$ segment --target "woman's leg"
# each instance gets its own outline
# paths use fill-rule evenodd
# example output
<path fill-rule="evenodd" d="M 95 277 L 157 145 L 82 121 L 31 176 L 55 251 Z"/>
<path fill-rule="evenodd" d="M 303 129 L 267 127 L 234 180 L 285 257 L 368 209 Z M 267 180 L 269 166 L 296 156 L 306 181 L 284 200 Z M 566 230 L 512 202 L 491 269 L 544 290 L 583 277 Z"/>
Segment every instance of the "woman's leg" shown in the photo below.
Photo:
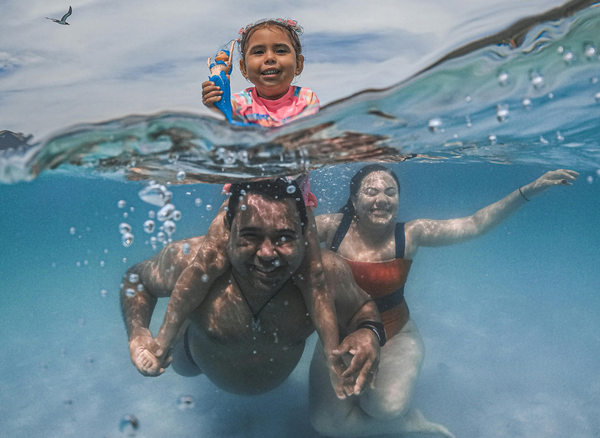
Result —
<path fill-rule="evenodd" d="M 320 345 L 316 347 L 310 370 L 310 402 L 311 420 L 317 431 L 326 436 L 355 437 L 411 432 L 437 434 L 449 437 L 454 437 L 445 427 L 428 421 L 418 410 L 409 407 L 423 360 L 424 354 L 423 343 L 419 332 L 414 322 L 409 321 L 402 330 L 381 349 L 379 370 L 374 389 L 369 388 L 358 397 L 350 397 L 344 400 L 339 400 L 330 388 L 325 385 L 327 375 Z"/>

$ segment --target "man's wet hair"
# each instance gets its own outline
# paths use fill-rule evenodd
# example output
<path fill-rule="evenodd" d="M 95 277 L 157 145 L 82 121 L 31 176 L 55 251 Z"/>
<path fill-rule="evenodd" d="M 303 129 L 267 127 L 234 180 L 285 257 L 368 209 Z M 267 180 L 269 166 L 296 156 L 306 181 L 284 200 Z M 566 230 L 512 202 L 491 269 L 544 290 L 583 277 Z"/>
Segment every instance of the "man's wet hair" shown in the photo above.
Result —
<path fill-rule="evenodd" d="M 229 228 L 233 222 L 241 199 L 247 194 L 254 194 L 259 195 L 271 201 L 285 200 L 290 199 L 294 200 L 300 219 L 303 232 L 307 228 L 308 221 L 306 208 L 302 193 L 296 182 L 290 178 L 279 178 L 275 179 L 263 180 L 255 182 L 251 182 L 235 183 L 231 185 L 229 192 L 229 201 L 226 216 Z"/>

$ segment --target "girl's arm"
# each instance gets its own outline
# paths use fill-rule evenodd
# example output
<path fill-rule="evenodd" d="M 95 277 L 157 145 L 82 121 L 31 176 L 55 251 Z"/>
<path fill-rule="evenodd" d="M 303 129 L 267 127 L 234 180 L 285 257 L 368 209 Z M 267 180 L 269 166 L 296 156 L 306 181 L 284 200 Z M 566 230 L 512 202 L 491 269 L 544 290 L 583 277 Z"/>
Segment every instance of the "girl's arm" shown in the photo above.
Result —
<path fill-rule="evenodd" d="M 571 170 L 560 170 L 548 172 L 531 183 L 516 190 L 503 199 L 480 210 L 471 216 L 457 219 L 443 220 L 435 220 L 421 219 L 412 221 L 406 224 L 407 247 L 406 252 L 407 258 L 411 258 L 419 246 L 441 246 L 459 243 L 481 236 L 491 230 L 517 211 L 535 197 L 540 195 L 551 187 L 562 185 L 572 185 L 571 181 L 575 181 L 579 174 Z"/>

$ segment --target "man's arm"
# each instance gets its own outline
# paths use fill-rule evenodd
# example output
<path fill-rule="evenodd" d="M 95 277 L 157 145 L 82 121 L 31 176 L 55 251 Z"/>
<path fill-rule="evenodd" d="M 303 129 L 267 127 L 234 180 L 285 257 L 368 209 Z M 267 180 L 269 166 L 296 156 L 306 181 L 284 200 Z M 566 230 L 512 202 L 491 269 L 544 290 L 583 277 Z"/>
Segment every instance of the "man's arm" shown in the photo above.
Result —
<path fill-rule="evenodd" d="M 419 246 L 440 246 L 456 244 L 478 237 L 486 233 L 501 223 L 535 197 L 540 195 L 553 186 L 570 185 L 578 178 L 578 173 L 571 170 L 560 170 L 548 172 L 531 183 L 516 190 L 501 200 L 482 209 L 471 216 L 457 219 L 443 220 L 436 220 L 420 219 L 412 221 L 406 224 L 405 230 L 407 238 L 407 257 L 411 257 Z"/>
<path fill-rule="evenodd" d="M 329 288 L 334 298 L 338 323 L 349 335 L 344 338 L 337 350 L 333 350 L 334 355 L 339 356 L 349 353 L 354 356 L 348 368 L 341 376 L 345 378 L 357 375 L 354 385 L 345 388 L 347 395 L 360 393 L 366 383 L 373 382 L 378 368 L 380 351 L 379 340 L 375 333 L 369 328 L 358 328 L 361 323 L 368 321 L 382 322 L 375 304 L 369 295 L 359 288 L 347 263 L 339 256 L 330 251 L 324 250 L 322 255 Z"/>

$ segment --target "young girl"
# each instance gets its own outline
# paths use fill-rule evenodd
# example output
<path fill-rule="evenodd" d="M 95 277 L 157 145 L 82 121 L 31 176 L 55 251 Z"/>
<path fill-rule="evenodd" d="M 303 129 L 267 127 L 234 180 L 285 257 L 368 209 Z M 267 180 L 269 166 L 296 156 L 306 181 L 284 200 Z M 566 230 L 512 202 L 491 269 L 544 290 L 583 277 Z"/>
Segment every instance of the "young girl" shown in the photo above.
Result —
<path fill-rule="evenodd" d="M 276 126 L 316 113 L 319 109 L 319 100 L 310 89 L 290 85 L 294 78 L 302 72 L 304 59 L 299 38 L 301 30 L 293 20 L 266 20 L 251 24 L 240 30 L 241 74 L 255 86 L 231 96 L 234 119 L 269 127 Z M 360 392 L 360 388 L 355 388 L 351 377 L 345 373 L 341 358 L 335 355 L 339 342 L 338 326 L 332 297 L 326 287 L 314 217 L 312 209 L 317 206 L 317 199 L 310 189 L 308 175 L 302 174 L 297 180 L 308 211 L 307 251 L 304 262 L 292 279 L 301 291 L 314 325 L 322 342 L 329 367 L 331 382 L 339 398 Z M 155 340 L 164 353 L 171 348 L 182 334 L 181 328 L 190 313 L 183 309 L 194 309 L 203 301 L 213 281 L 223 273 L 229 265 L 226 250 L 229 233 L 225 220 L 225 203 L 206 233 L 206 245 L 197 254 L 192 264 L 182 272 L 172 293 L 162 326 Z M 202 84 L 203 103 L 213 110 L 224 92 L 210 80 Z M 149 373 L 160 368 L 158 361 L 150 352 L 146 351 L 139 357 L 138 364 Z M 259 319 L 254 316 L 251 329 L 261 331 Z"/>

